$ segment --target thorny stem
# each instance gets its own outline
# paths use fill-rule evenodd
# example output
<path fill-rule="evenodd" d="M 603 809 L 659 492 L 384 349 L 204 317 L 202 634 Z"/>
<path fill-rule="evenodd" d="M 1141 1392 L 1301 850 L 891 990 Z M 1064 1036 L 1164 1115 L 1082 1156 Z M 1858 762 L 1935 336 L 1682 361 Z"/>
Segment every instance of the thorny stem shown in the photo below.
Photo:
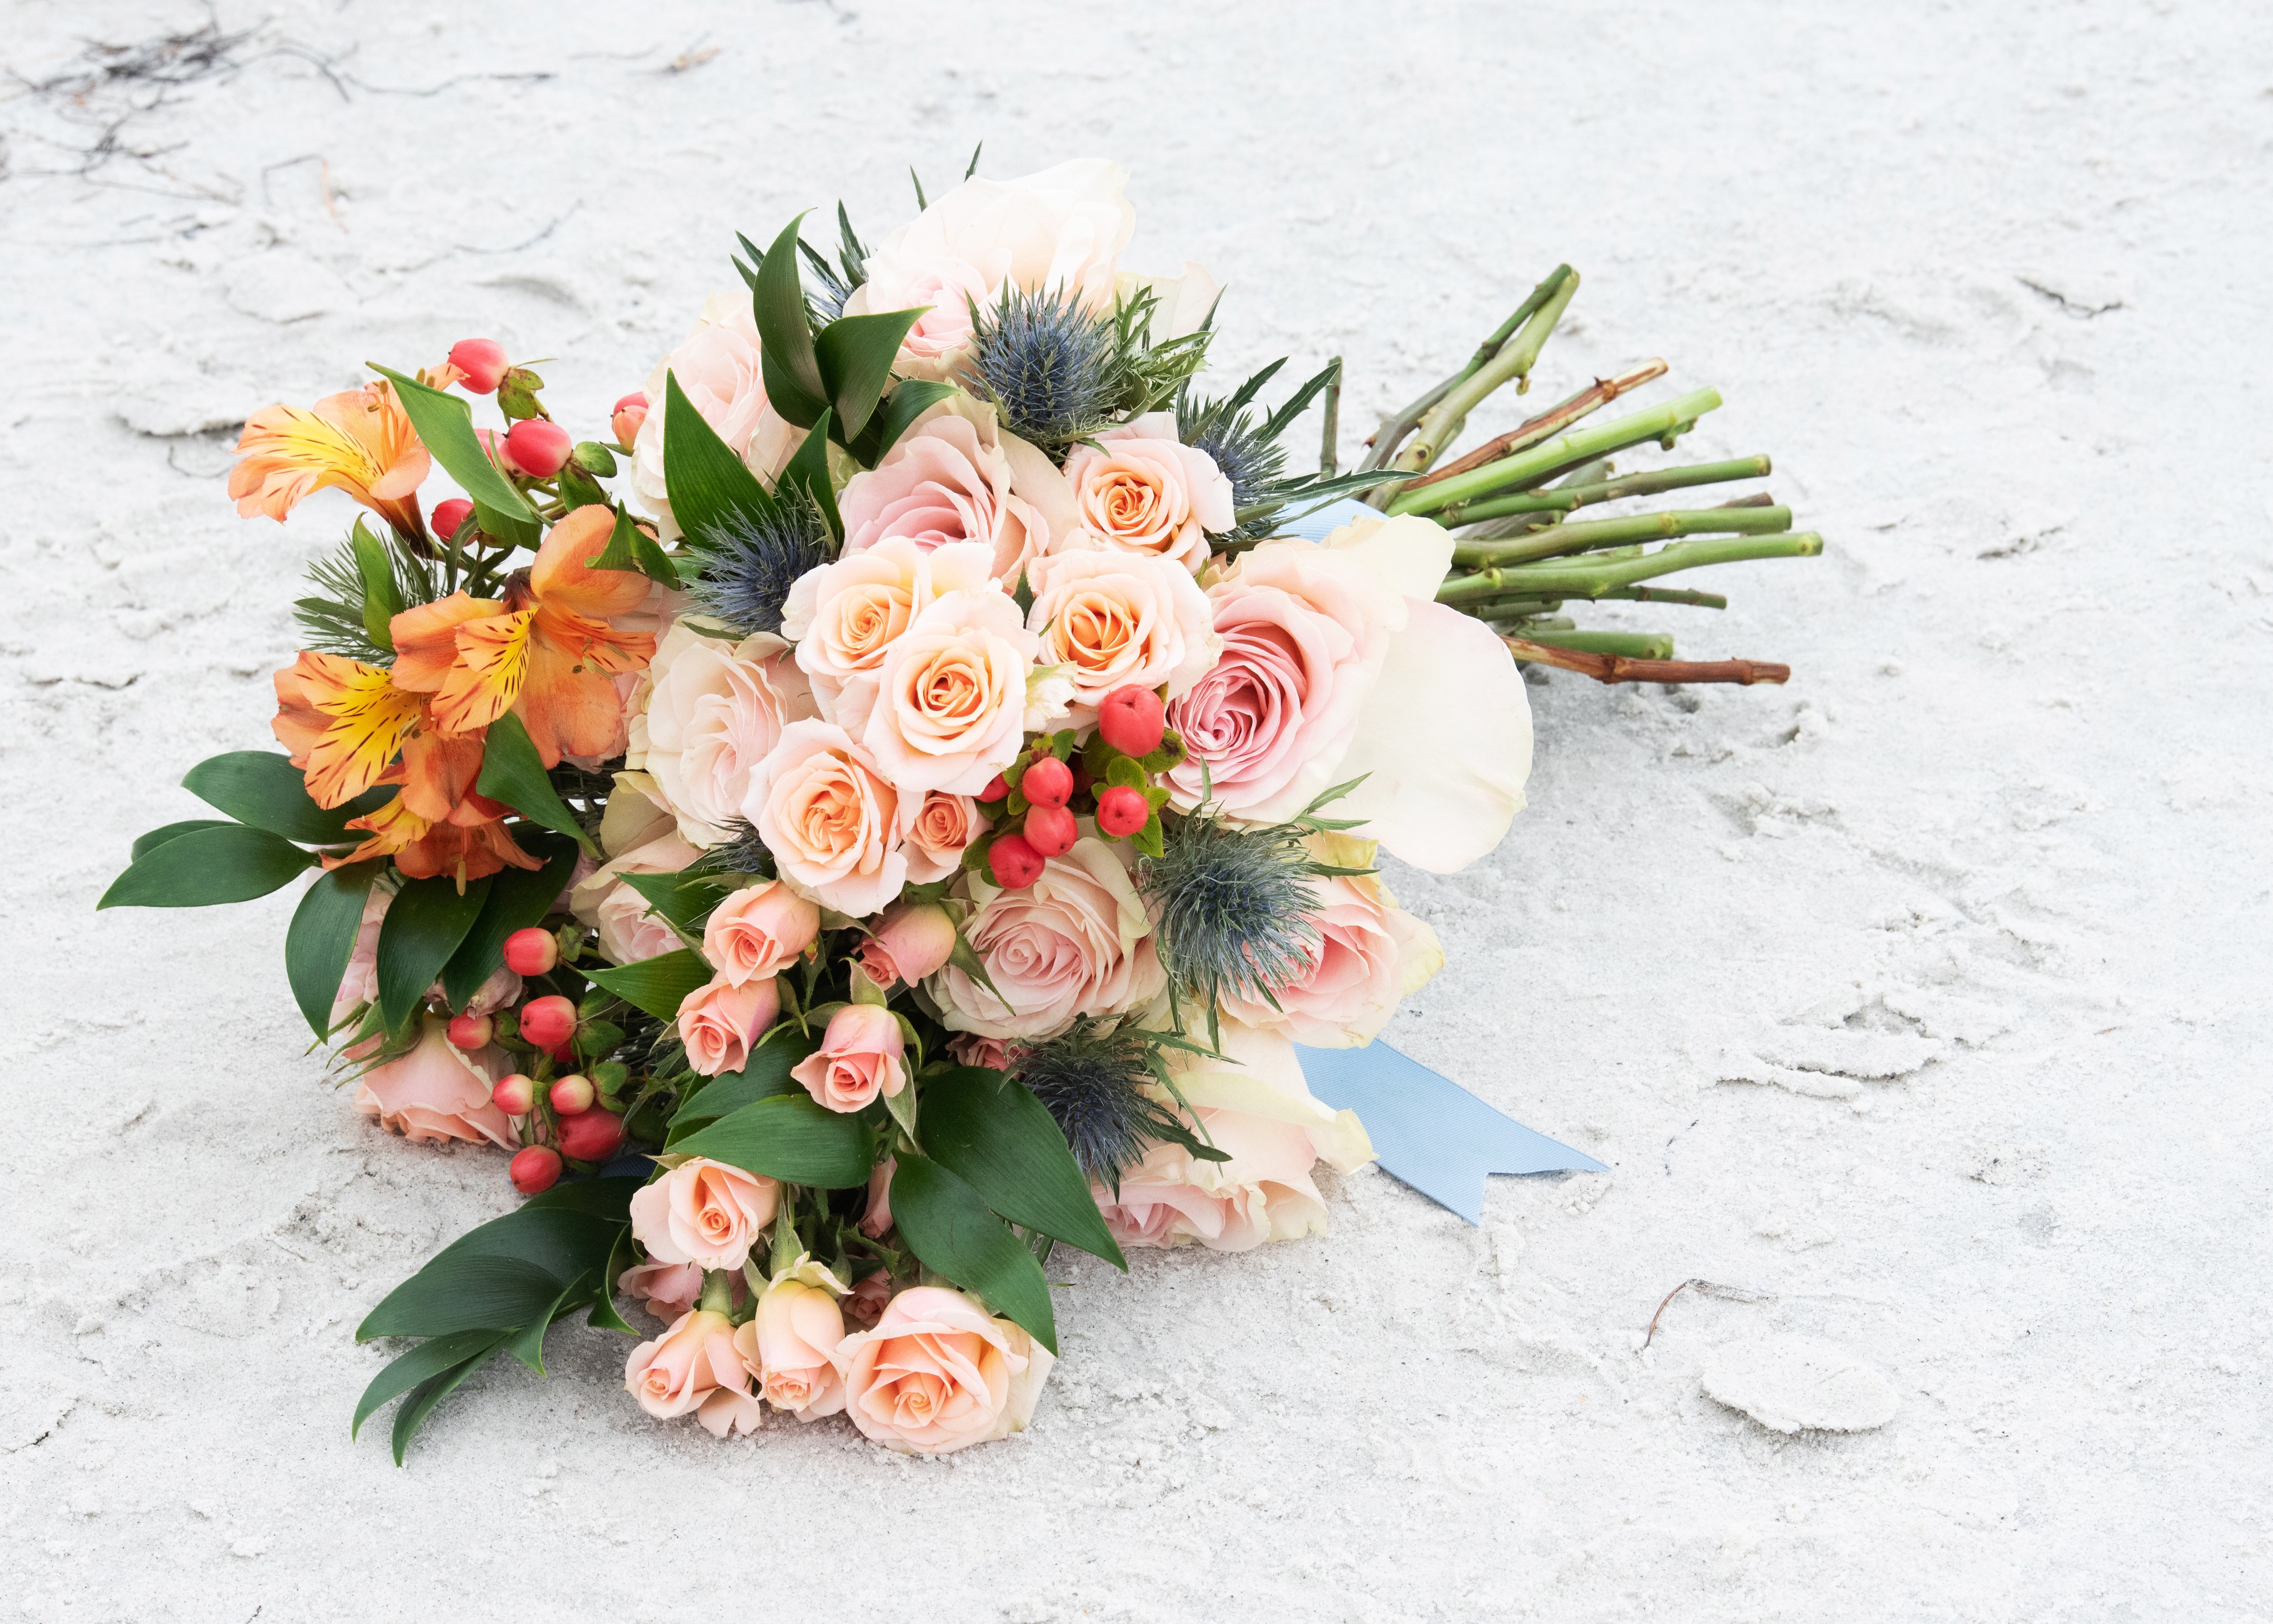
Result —
<path fill-rule="evenodd" d="M 1573 274 L 1565 264 L 1536 286 L 1518 308 L 1478 348 L 1461 370 L 1436 385 L 1394 416 L 1384 420 L 1368 443 L 1369 450 L 1357 467 L 1361 472 L 1385 468 L 1406 436 L 1414 430 L 1426 414 L 1454 389 L 1485 366 L 1522 323 L 1528 319 L 1550 296 L 1562 278 Z"/>
<path fill-rule="evenodd" d="M 1518 595 L 1594 599 L 1614 588 L 1631 587 L 1654 577 L 1702 565 L 1770 558 L 1817 556 L 1822 550 L 1822 539 L 1816 532 L 1755 535 L 1675 542 L 1649 554 L 1636 549 L 1631 557 L 1601 558 L 1580 563 L 1497 566 L 1446 580 L 1437 592 L 1437 601 L 1454 605 Z"/>
<path fill-rule="evenodd" d="M 1714 662 L 1646 660 L 1563 649 L 1512 637 L 1504 639 L 1517 661 L 1540 663 L 1583 674 L 1607 685 L 1632 681 L 1683 684 L 1729 683 L 1750 685 L 1758 683 L 1782 684 L 1789 679 L 1790 668 L 1784 664 L 1739 659 Z"/>
<path fill-rule="evenodd" d="M 1566 432 L 1527 450 L 1415 491 L 1401 494 L 1388 505 L 1390 513 L 1430 513 L 1496 491 L 1532 487 L 1567 468 L 1648 440 L 1666 442 L 1691 428 L 1703 414 L 1722 404 L 1719 392 L 1707 387 L 1662 405 L 1594 428 Z"/>
<path fill-rule="evenodd" d="M 1703 485 L 1768 475 L 1772 469 L 1771 459 L 1766 454 L 1579 483 L 1564 483 L 1547 490 L 1472 500 L 1441 510 L 1435 517 L 1448 528 L 1513 514 L 1568 512 L 1590 505 Z"/>
<path fill-rule="evenodd" d="M 1485 364 L 1468 374 L 1424 415 L 1411 442 L 1396 454 L 1389 466 L 1416 472 L 1425 471 L 1459 435 L 1471 410 L 1509 381 L 1527 379 L 1540 352 L 1578 289 L 1580 279 L 1567 265 L 1559 266 L 1542 286 L 1549 290 L 1518 333 L 1500 348 Z"/>
<path fill-rule="evenodd" d="M 1407 490 L 1422 488 L 1486 464 L 1540 442 L 1633 389 L 1664 374 L 1669 369 L 1663 359 L 1654 359 L 1614 378 L 1597 378 L 1590 386 L 1453 461 L 1411 481 L 1402 487 Z"/>
<path fill-rule="evenodd" d="M 1516 565 L 1609 547 L 1702 534 L 1761 535 L 1789 531 L 1791 512 L 1783 507 L 1674 510 L 1554 526 L 1535 535 L 1501 541 L 1462 542 L 1454 548 L 1454 563 L 1467 567 Z"/>

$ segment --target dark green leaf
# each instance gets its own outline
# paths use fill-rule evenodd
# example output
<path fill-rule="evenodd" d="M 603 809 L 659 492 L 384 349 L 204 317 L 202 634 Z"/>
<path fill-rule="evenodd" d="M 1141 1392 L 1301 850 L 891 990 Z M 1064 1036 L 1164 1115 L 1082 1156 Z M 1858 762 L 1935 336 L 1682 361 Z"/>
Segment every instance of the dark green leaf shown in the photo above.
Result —
<path fill-rule="evenodd" d="M 960 1067 L 926 1077 L 922 1091 L 923 1143 L 934 1159 L 972 1186 L 992 1209 L 1017 1224 L 1049 1234 L 1125 1269 L 1126 1263 L 1105 1224 L 1088 1185 L 1051 1112 L 1022 1084 L 988 1068 Z"/>
<path fill-rule="evenodd" d="M 379 937 L 376 977 L 381 1014 L 388 1031 L 399 1030 L 405 1025 L 480 915 L 493 881 L 491 876 L 470 882 L 461 894 L 454 878 L 440 876 L 404 881 L 388 909 Z"/>
<path fill-rule="evenodd" d="M 279 889 L 317 860 L 279 835 L 257 828 L 226 823 L 184 833 L 146 850 L 106 891 L 97 909 L 122 906 L 160 907 L 209 906 L 250 900 Z"/>
<path fill-rule="evenodd" d="M 563 1206 L 538 1207 L 533 1200 L 514 1211 L 470 1231 L 444 1248 L 430 1263 L 469 1256 L 506 1257 L 535 1265 L 551 1275 L 559 1285 L 598 1267 L 605 1256 L 615 1231 L 627 1224 L 628 1198 L 620 1209 L 611 1212 L 584 1210 Z M 599 1185 L 639 1186 L 638 1179 L 576 1181 L 579 1188 Z"/>
<path fill-rule="evenodd" d="M 643 1177 L 617 1176 L 562 1182 L 525 1201 L 516 1211 L 491 1223 L 501 1225 L 532 1212 L 564 1210 L 606 1219 L 613 1223 L 628 1223 L 629 1200 L 646 1181 Z"/>
<path fill-rule="evenodd" d="M 150 851 L 180 836 L 198 830 L 233 826 L 227 819 L 191 819 L 174 823 L 146 832 L 133 842 L 130 855 L 130 861 L 138 861 Z"/>
<path fill-rule="evenodd" d="M 502 966 L 502 946 L 514 932 L 540 924 L 574 872 L 578 849 L 565 840 L 526 835 L 521 843 L 535 856 L 547 859 L 540 870 L 529 871 L 506 867 L 493 877 L 481 912 L 445 966 L 440 977 L 453 1010 L 462 1010 L 485 981 Z"/>
<path fill-rule="evenodd" d="M 761 370 L 769 403 L 794 426 L 809 427 L 829 403 L 829 393 L 819 367 L 806 309 L 797 251 L 803 213 L 785 227 L 765 255 L 754 284 L 753 301 L 754 320 L 760 334 Z M 666 423 L 666 450 L 672 423 Z"/>
<path fill-rule="evenodd" d="M 989 1306 L 1023 1327 L 1054 1354 L 1057 1351 L 1048 1283 L 1036 1259 L 966 1181 L 925 1156 L 902 1154 L 893 1174 L 890 1199 L 895 1224 L 924 1265 L 985 1299 Z"/>
<path fill-rule="evenodd" d="M 587 567 L 630 573 L 641 573 L 668 587 L 675 590 L 682 585 L 674 565 L 650 535 L 638 527 L 626 511 L 618 505 L 609 541 L 600 554 L 586 560 Z"/>
<path fill-rule="evenodd" d="M 701 938 L 706 918 L 728 891 L 717 876 L 690 871 L 656 874 L 623 874 L 620 878 L 650 902 L 652 911 L 687 935 Z"/>
<path fill-rule="evenodd" d="M 877 1158 L 874 1134 L 862 1116 L 830 1111 L 801 1091 L 766 1097 L 736 1110 L 671 1147 L 674 1152 L 700 1156 L 791 1182 L 831 1188 L 851 1188 L 865 1184 Z"/>
<path fill-rule="evenodd" d="M 242 823 L 299 842 L 332 845 L 350 838 L 344 825 L 371 807 L 362 797 L 334 809 L 322 808 L 307 792 L 303 773 L 284 754 L 248 750 L 226 753 L 199 763 L 186 775 L 182 783 L 200 798 Z"/>
<path fill-rule="evenodd" d="M 494 1355 L 494 1345 L 424 1382 L 412 1391 L 397 1413 L 392 1434 L 393 1458 L 400 1468 L 410 1441 L 432 1409 Z"/>
<path fill-rule="evenodd" d="M 356 1403 L 351 1426 L 351 1439 L 359 1434 L 360 1426 L 388 1401 L 476 1356 L 486 1353 L 501 1345 L 506 1339 L 504 1333 L 478 1328 L 430 1339 L 394 1359 L 375 1377 Z"/>
<path fill-rule="evenodd" d="M 520 1257 L 444 1253 L 390 1293 L 357 1329 L 358 1341 L 382 1336 L 439 1336 L 466 1329 L 514 1330 L 545 1312 L 562 1291 L 564 1283 L 545 1269 Z"/>
<path fill-rule="evenodd" d="M 371 887 L 386 864 L 383 860 L 349 864 L 321 873 L 304 894 L 287 932 L 286 951 L 288 978 L 296 1003 L 319 1040 L 329 1035 L 331 1009 L 356 942 Z"/>
<path fill-rule="evenodd" d="M 819 368 L 837 421 L 838 438 L 847 440 L 858 436 L 869 420 L 890 378 L 892 366 L 906 333 L 926 311 L 921 308 L 841 318 L 823 329 L 814 343 Z"/>
<path fill-rule="evenodd" d="M 508 710 L 488 725 L 483 762 L 476 785 L 477 793 L 512 807 L 529 819 L 571 838 L 596 859 L 599 853 L 551 785 L 541 757 L 520 718 Z"/>
<path fill-rule="evenodd" d="M 664 446 L 665 480 L 673 515 L 690 543 L 700 547 L 713 535 L 754 521 L 770 521 L 777 509 L 758 478 L 724 443 L 683 393 L 674 376 L 666 375 Z"/>
<path fill-rule="evenodd" d="M 614 1302 L 616 1283 L 634 1261 L 631 1232 L 627 1225 L 619 1231 L 600 1275 L 600 1286 L 586 1324 L 596 1328 L 611 1329 L 636 1336 L 639 1333 L 621 1314 Z"/>
<path fill-rule="evenodd" d="M 634 531 L 634 550 L 642 573 L 669 589 L 679 590 L 683 584 L 675 565 L 656 540 L 642 531 Z"/>
<path fill-rule="evenodd" d="M 386 545 L 359 515 L 351 532 L 350 545 L 364 590 L 363 619 L 366 637 L 379 648 L 392 652 L 391 619 L 403 609 L 397 586 L 394 564 Z"/>
<path fill-rule="evenodd" d="M 534 550 L 541 542 L 542 531 L 537 516 L 522 495 L 484 452 L 473 430 L 470 406 L 463 399 L 429 387 L 401 373 L 373 364 L 371 369 L 390 380 L 423 445 L 472 500 L 482 532 Z"/>
<path fill-rule="evenodd" d="M 551 1323 L 570 1311 L 591 1300 L 596 1276 L 588 1273 L 571 1282 L 542 1315 L 520 1329 L 506 1345 L 506 1351 L 540 1378 L 546 1374 L 543 1361 L 543 1341 Z"/>
<path fill-rule="evenodd" d="M 693 949 L 684 949 L 611 969 L 597 969 L 588 972 L 591 980 L 648 1014 L 664 1021 L 675 1021 L 683 999 L 711 979 L 712 970 Z"/>
<path fill-rule="evenodd" d="M 836 505 L 828 468 L 829 434 L 832 414 L 825 408 L 785 468 L 776 485 L 776 494 L 788 490 L 803 490 L 817 507 L 834 538 L 841 543 L 844 533 L 843 522 Z"/>
<path fill-rule="evenodd" d="M 874 468 L 922 413 L 957 392 L 952 385 L 926 380 L 905 380 L 896 385 L 864 430 L 847 447 L 865 467 Z"/>
<path fill-rule="evenodd" d="M 667 1148 L 677 1149 L 677 1142 L 702 1126 L 759 1100 L 795 1091 L 801 1087 L 790 1075 L 791 1068 L 820 1047 L 821 1037 L 784 1022 L 771 1029 L 752 1051 L 741 1071 L 721 1074 L 680 1104 L 672 1119 Z"/>

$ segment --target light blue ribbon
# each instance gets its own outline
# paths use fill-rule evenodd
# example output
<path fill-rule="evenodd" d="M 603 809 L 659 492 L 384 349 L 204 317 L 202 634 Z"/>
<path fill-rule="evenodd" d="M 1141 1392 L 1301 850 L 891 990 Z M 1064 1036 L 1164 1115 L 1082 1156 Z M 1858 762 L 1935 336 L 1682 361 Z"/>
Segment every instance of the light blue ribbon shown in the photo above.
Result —
<path fill-rule="evenodd" d="M 1369 1135 L 1382 1169 L 1474 1224 L 1480 1225 L 1486 1176 L 1494 1173 L 1522 1174 L 1561 1171 L 1605 1171 L 1603 1164 L 1514 1121 L 1448 1079 L 1377 1040 L 1363 1047 L 1328 1050 L 1296 1045 L 1305 1080 L 1315 1096 L 1335 1109 L 1354 1111 Z"/>
<path fill-rule="evenodd" d="M 1296 536 L 1316 543 L 1322 543 L 1332 532 L 1363 520 L 1380 520 L 1385 516 L 1382 512 L 1354 498 L 1343 498 L 1333 500 L 1317 511 L 1279 526 L 1277 534 Z"/>

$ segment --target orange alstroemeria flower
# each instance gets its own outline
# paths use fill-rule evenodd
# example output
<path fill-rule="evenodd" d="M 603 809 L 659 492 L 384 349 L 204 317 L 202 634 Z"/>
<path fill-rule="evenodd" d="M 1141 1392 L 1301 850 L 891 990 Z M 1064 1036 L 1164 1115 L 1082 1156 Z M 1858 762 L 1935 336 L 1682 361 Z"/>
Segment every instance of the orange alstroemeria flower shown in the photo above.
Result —
<path fill-rule="evenodd" d="M 382 516 L 402 535 L 424 542 L 426 532 L 415 492 L 431 469 L 431 456 L 416 436 L 390 384 L 382 382 L 324 398 L 310 410 L 279 403 L 248 418 L 236 448 L 242 455 L 227 485 L 242 517 L 264 513 L 281 522 L 301 500 L 320 488 L 338 488 Z"/>
<path fill-rule="evenodd" d="M 370 815 L 350 821 L 346 827 L 367 831 L 371 837 L 339 862 L 354 862 L 390 855 L 403 875 L 413 879 L 445 875 L 454 877 L 461 890 L 470 881 L 495 873 L 506 865 L 533 871 L 544 866 L 541 860 L 520 849 L 501 819 L 510 808 L 477 794 L 468 793 L 444 818 L 427 819 L 410 807 L 408 790 Z"/>
<path fill-rule="evenodd" d="M 395 686 L 432 695 L 431 717 L 443 729 L 461 732 L 484 728 L 510 709 L 520 717 L 548 770 L 566 756 L 605 757 L 619 753 L 626 743 L 622 703 L 611 677 L 645 669 L 656 647 L 653 635 L 619 631 L 605 617 L 630 614 L 646 601 L 649 582 L 640 573 L 586 567 L 604 548 L 613 524 L 612 509 L 588 505 L 571 513 L 551 529 L 532 565 L 508 578 L 503 600 L 473 599 L 463 593 L 395 615 L 390 625 L 397 657 L 391 677 Z"/>

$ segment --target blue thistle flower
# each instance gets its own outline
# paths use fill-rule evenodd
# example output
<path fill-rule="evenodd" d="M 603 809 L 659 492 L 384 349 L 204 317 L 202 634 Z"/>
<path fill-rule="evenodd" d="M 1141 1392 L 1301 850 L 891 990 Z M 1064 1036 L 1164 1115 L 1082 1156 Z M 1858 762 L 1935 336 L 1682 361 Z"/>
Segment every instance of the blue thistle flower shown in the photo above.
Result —
<path fill-rule="evenodd" d="M 1018 1052 L 1010 1071 L 1051 1111 L 1084 1175 L 1118 1194 L 1121 1178 L 1159 1141 L 1173 1141 L 1203 1159 L 1223 1161 L 1227 1155 L 1194 1134 L 1197 1119 L 1188 1119 L 1144 1089 L 1149 1083 L 1161 1084 L 1182 1104 L 1161 1053 L 1166 1047 L 1195 1051 L 1198 1046 L 1170 1035 L 1122 1026 L 1112 1029 L 1084 1018 L 1062 1035 Z"/>
<path fill-rule="evenodd" d="M 730 838 L 705 852 L 701 866 L 710 872 L 753 875 L 768 879 L 775 878 L 776 872 L 772 855 L 753 824 L 744 818 L 736 817 L 726 825 Z"/>
<path fill-rule="evenodd" d="M 1008 289 L 993 311 L 978 311 L 969 375 L 974 392 L 994 405 L 1005 428 L 1058 457 L 1073 444 L 1109 426 L 1124 384 L 1116 322 L 1112 315 L 1084 312 L 1069 294 Z"/>
<path fill-rule="evenodd" d="M 741 633 L 779 632 L 786 597 L 797 579 L 826 560 L 830 532 L 817 505 L 803 491 L 786 487 L 777 491 L 775 513 L 763 518 L 744 514 L 692 537 L 701 558 L 700 576 L 692 586 L 693 596 L 704 611 Z"/>

